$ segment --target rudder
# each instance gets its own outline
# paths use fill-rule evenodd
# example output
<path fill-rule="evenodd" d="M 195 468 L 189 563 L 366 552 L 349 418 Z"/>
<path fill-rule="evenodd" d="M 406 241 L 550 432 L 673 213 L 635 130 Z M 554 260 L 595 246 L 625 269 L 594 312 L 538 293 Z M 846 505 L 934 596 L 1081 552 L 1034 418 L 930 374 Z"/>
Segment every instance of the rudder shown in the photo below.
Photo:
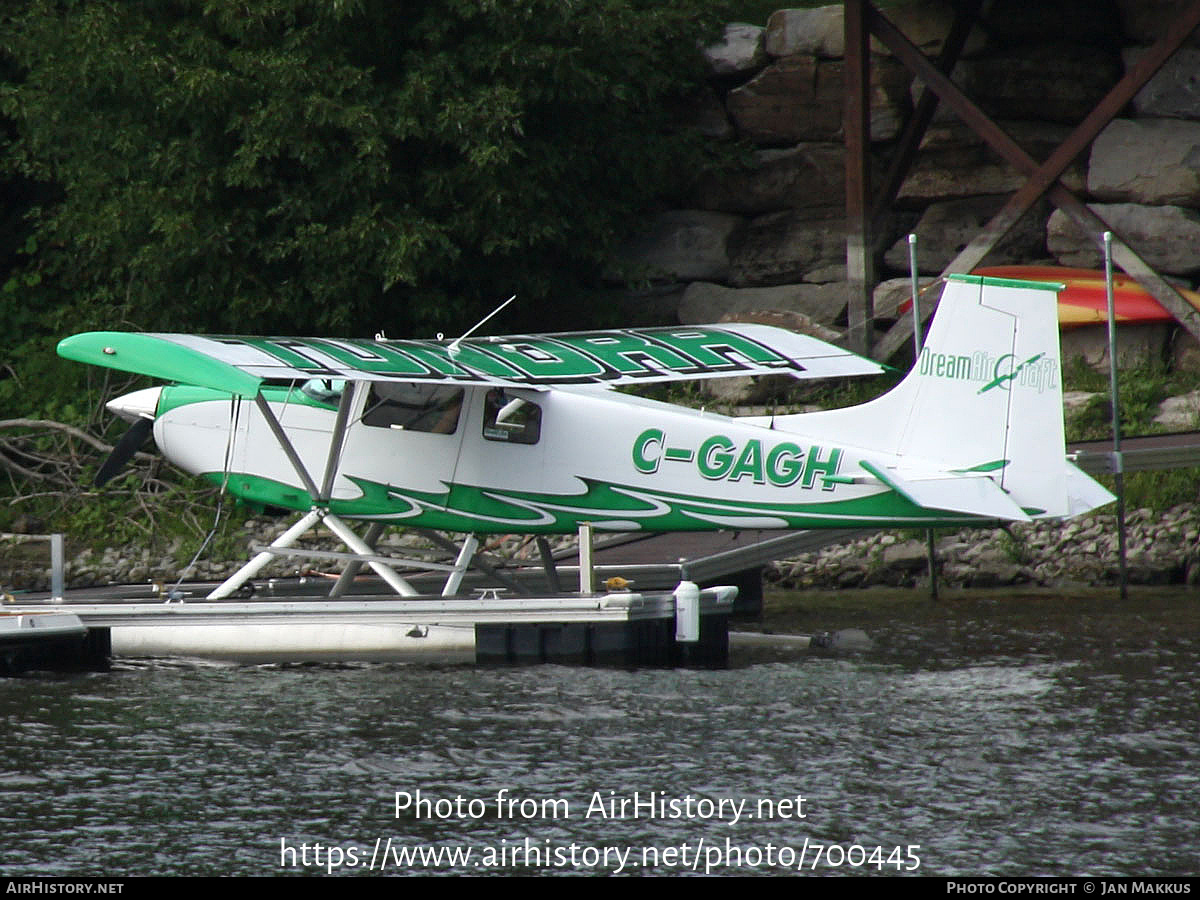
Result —
<path fill-rule="evenodd" d="M 823 439 L 896 456 L 895 477 L 917 483 L 927 478 L 986 475 L 1017 507 L 1030 517 L 1076 515 L 1111 499 L 1109 493 L 1066 461 L 1056 285 L 965 275 L 950 275 L 918 359 L 906 377 L 889 393 L 857 407 L 777 418 L 774 427 L 821 434 Z M 953 495 L 952 483 L 943 489 Z"/>

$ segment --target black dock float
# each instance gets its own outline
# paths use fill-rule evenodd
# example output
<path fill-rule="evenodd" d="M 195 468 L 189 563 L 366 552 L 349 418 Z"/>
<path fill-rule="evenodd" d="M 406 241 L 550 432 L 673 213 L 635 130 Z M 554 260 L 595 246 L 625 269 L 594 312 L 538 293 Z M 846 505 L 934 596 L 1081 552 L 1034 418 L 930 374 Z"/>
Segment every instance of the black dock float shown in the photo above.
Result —
<path fill-rule="evenodd" d="M 32 671 L 103 671 L 109 667 L 110 648 L 107 628 L 88 629 L 74 613 L 48 612 L 0 616 L 0 676 L 10 676 Z"/>
<path fill-rule="evenodd" d="M 476 626 L 476 662 L 485 665 L 514 665 L 538 663 L 617 667 L 654 667 L 725 668 L 729 662 L 728 615 L 702 615 L 700 622 L 700 641 L 692 643 L 677 642 L 675 618 L 638 619 L 617 623 L 558 623 L 480 624 Z"/>

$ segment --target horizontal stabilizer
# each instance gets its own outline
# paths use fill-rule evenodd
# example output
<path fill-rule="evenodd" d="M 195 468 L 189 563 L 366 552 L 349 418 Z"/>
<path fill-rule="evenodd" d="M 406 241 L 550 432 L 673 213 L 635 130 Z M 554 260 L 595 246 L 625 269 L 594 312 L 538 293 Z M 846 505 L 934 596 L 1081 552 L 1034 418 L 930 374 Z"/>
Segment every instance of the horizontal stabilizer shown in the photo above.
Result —
<path fill-rule="evenodd" d="M 1026 522 L 1031 521 L 1030 516 L 1019 506 L 988 475 L 976 474 L 903 475 L 893 468 L 884 469 L 863 460 L 859 465 L 883 483 L 915 504 L 925 508 L 963 513 L 988 518 Z"/>

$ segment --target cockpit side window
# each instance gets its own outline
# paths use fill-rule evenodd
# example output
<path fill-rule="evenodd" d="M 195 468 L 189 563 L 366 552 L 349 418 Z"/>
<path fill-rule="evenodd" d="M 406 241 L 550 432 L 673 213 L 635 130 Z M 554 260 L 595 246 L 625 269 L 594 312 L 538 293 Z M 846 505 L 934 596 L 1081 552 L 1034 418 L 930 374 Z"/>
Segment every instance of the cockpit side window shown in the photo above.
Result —
<path fill-rule="evenodd" d="M 488 440 L 533 445 L 540 440 L 541 407 L 533 401 L 507 394 L 502 388 L 494 388 L 486 392 L 483 425 L 483 437 Z"/>
<path fill-rule="evenodd" d="M 429 433 L 452 434 L 456 431 L 464 397 L 464 389 L 451 386 L 389 382 L 372 382 L 370 388 L 362 420 L 365 425 Z"/>

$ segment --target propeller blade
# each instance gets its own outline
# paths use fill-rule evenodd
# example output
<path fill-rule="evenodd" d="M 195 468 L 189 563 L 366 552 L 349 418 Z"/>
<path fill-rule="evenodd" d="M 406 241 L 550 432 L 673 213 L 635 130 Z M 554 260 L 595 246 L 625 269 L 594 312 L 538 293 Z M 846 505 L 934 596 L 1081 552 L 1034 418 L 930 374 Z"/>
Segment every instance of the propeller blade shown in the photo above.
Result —
<path fill-rule="evenodd" d="M 146 441 L 152 432 L 154 420 L 149 418 L 138 418 L 122 437 L 96 474 L 94 483 L 97 487 L 102 486 L 118 474 Z"/>

